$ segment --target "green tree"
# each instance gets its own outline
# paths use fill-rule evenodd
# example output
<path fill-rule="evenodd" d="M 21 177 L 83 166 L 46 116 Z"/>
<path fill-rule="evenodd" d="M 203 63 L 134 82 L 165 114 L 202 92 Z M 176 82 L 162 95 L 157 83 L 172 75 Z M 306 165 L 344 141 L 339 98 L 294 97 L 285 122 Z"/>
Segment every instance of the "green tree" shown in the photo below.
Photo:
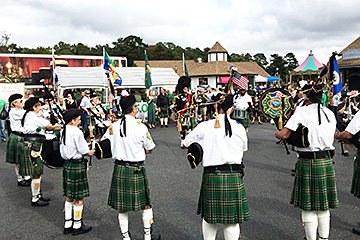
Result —
<path fill-rule="evenodd" d="M 291 71 L 298 67 L 299 65 L 299 64 L 295 56 L 292 52 L 290 52 L 286 54 L 284 58 L 286 62 L 287 71 Z"/>
<path fill-rule="evenodd" d="M 135 36 L 131 35 L 124 38 L 118 38 L 116 42 L 113 42 L 114 48 L 113 48 L 108 51 L 109 55 L 118 56 L 123 56 L 127 57 L 128 62 L 128 66 L 133 66 L 134 60 L 144 60 L 145 58 L 144 52 L 148 45 L 144 43 L 142 38 Z"/>
<path fill-rule="evenodd" d="M 243 54 L 239 54 L 233 53 L 228 57 L 228 61 L 231 62 L 249 62 L 253 61 L 253 59 L 250 53 Z"/>
<path fill-rule="evenodd" d="M 269 64 L 266 57 L 263 53 L 258 53 L 253 56 L 253 60 L 260 66 L 264 69 L 266 69 L 266 68 L 268 65 Z"/>
<path fill-rule="evenodd" d="M 270 75 L 275 76 L 276 73 L 280 74 L 280 77 L 283 78 L 287 75 L 287 70 L 286 65 L 285 67 L 286 62 L 283 57 L 277 54 L 272 54 L 270 57 L 270 64 L 266 69 L 266 70 Z"/>

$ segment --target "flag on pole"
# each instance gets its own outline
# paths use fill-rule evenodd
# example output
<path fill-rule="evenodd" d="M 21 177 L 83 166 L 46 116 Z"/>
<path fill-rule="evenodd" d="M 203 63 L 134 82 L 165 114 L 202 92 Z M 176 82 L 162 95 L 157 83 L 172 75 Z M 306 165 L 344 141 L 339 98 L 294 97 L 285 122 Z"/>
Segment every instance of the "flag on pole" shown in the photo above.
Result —
<path fill-rule="evenodd" d="M 244 76 L 243 76 L 237 72 L 235 72 L 231 80 L 232 80 L 233 83 L 242 89 L 246 89 L 246 87 L 249 81 L 249 79 L 248 79 Z"/>
<path fill-rule="evenodd" d="M 182 56 L 183 60 L 183 68 L 184 76 L 185 76 L 189 77 L 189 75 L 190 77 L 189 72 L 187 68 L 185 59 L 184 54 L 183 52 Z"/>
<path fill-rule="evenodd" d="M 104 68 L 105 70 L 110 71 L 113 79 L 113 83 L 116 84 L 120 85 L 122 84 L 122 80 L 120 76 L 117 72 L 115 68 L 115 65 L 111 60 L 108 54 L 105 49 L 106 48 L 103 48 L 104 62 Z"/>
<path fill-rule="evenodd" d="M 148 90 L 152 85 L 151 74 L 151 69 L 149 63 L 148 57 L 145 49 L 145 86 Z"/>
<path fill-rule="evenodd" d="M 52 47 L 52 60 L 50 68 L 51 68 L 53 80 L 53 83 L 57 83 L 58 81 L 55 70 L 56 66 L 55 61 L 55 57 L 54 50 Z"/>
<path fill-rule="evenodd" d="M 330 60 L 330 76 L 333 81 L 333 94 L 335 95 L 343 90 L 343 86 L 342 86 L 340 74 L 339 70 L 335 56 L 332 56 Z"/>

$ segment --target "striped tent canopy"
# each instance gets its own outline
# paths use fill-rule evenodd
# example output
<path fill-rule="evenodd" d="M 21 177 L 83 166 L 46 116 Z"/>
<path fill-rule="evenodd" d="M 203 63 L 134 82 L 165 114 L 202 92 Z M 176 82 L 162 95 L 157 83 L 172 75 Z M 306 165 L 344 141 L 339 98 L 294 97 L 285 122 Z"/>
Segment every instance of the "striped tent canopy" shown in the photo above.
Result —
<path fill-rule="evenodd" d="M 312 50 L 310 50 L 310 53 L 304 62 L 294 70 L 295 72 L 311 70 L 314 71 L 316 71 L 323 66 L 315 57 L 312 52 Z"/>

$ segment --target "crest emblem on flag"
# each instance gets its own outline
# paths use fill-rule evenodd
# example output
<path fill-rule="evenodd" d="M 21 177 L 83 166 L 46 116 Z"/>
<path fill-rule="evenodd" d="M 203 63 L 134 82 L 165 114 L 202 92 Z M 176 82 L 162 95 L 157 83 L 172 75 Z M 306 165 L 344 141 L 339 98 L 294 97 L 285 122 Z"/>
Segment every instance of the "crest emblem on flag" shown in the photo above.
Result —
<path fill-rule="evenodd" d="M 293 109 L 293 104 L 292 99 L 290 93 L 282 89 L 278 88 L 273 88 L 266 91 L 261 95 L 260 100 L 260 108 L 262 112 L 267 118 L 272 119 L 278 117 L 283 114 L 287 119 L 292 115 Z"/>

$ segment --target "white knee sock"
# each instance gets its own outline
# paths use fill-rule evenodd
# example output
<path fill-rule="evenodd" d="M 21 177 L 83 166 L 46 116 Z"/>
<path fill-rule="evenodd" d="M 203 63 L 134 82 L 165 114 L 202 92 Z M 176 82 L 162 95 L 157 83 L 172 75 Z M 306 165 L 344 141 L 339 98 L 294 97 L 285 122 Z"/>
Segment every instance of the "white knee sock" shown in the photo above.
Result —
<path fill-rule="evenodd" d="M 162 126 L 164 122 L 164 118 L 160 118 L 160 122 Z"/>
<path fill-rule="evenodd" d="M 128 212 L 124 212 L 126 213 L 119 213 L 118 217 L 120 229 L 123 237 L 123 240 L 130 240 L 130 237 L 128 229 Z"/>
<path fill-rule="evenodd" d="M 73 221 L 74 219 L 73 228 L 75 229 L 79 229 L 81 226 L 81 222 L 83 209 L 83 205 L 79 206 L 74 205 L 73 208 L 74 213 L 73 217 L 74 215 Z"/>
<path fill-rule="evenodd" d="M 168 125 L 168 118 L 164 118 L 164 124 L 167 125 Z"/>
<path fill-rule="evenodd" d="M 202 225 L 203 239 L 206 240 L 215 240 L 217 229 L 217 225 L 215 224 L 211 224 L 207 223 L 203 218 Z"/>
<path fill-rule="evenodd" d="M 304 224 L 305 231 L 307 240 L 315 240 L 317 239 L 317 235 L 318 221 L 317 215 L 315 211 L 302 211 L 302 220 Z"/>
<path fill-rule="evenodd" d="M 40 178 L 38 179 L 32 179 L 31 185 L 32 197 L 32 202 L 34 202 L 38 201 L 40 193 L 40 184 L 41 180 Z"/>
<path fill-rule="evenodd" d="M 19 174 L 19 165 L 15 165 L 15 172 L 17 177 L 17 181 L 19 182 L 25 179 Z"/>
<path fill-rule="evenodd" d="M 225 240 L 237 240 L 239 239 L 240 231 L 239 224 L 224 224 L 224 232 Z"/>
<path fill-rule="evenodd" d="M 151 240 L 151 225 L 153 222 L 153 211 L 150 207 L 150 209 L 147 209 L 143 210 L 142 214 L 142 218 L 144 227 L 144 240 Z"/>
<path fill-rule="evenodd" d="M 318 227 L 319 237 L 321 237 L 321 239 L 328 239 L 329 235 L 330 227 L 330 211 L 328 210 L 326 211 L 316 211 L 318 219 Z"/>
<path fill-rule="evenodd" d="M 65 223 L 64 228 L 71 228 L 73 223 L 72 217 L 73 209 L 73 202 L 71 202 L 65 201 L 64 213 L 65 217 Z"/>

